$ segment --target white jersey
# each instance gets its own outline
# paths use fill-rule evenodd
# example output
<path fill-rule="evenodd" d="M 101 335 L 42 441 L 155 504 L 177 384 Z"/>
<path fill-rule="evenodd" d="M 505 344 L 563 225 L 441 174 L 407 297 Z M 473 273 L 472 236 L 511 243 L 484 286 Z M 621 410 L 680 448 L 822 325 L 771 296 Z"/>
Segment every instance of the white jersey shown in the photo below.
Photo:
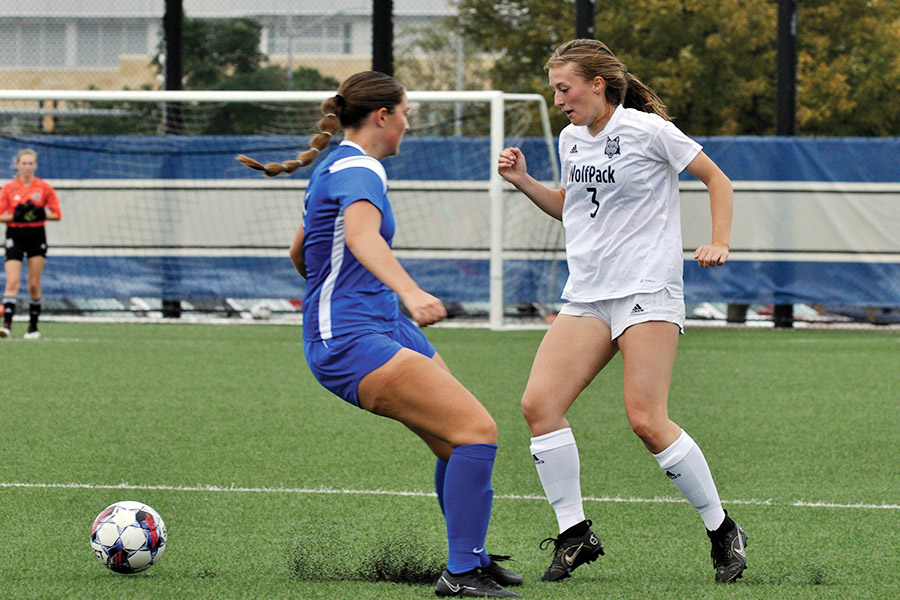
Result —
<path fill-rule="evenodd" d="M 561 183 L 565 193 L 562 221 L 565 229 L 569 277 L 561 296 L 567 301 L 590 302 L 668 289 L 673 297 L 683 298 L 683 265 L 678 175 L 700 152 L 701 146 L 667 121 L 656 115 L 618 106 L 603 130 L 593 137 L 585 126 L 568 125 L 560 134 Z"/>

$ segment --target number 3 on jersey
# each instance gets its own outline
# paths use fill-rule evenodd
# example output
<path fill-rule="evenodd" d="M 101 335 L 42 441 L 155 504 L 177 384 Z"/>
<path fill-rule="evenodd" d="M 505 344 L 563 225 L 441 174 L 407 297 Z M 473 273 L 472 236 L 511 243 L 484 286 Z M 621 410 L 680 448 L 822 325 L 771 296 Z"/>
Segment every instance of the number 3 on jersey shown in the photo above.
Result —
<path fill-rule="evenodd" d="M 594 208 L 590 215 L 591 218 L 595 218 L 599 210 L 600 202 L 596 198 L 597 193 L 597 189 L 593 187 L 589 187 L 585 189 L 591 194 L 591 202 L 594 206 Z"/>

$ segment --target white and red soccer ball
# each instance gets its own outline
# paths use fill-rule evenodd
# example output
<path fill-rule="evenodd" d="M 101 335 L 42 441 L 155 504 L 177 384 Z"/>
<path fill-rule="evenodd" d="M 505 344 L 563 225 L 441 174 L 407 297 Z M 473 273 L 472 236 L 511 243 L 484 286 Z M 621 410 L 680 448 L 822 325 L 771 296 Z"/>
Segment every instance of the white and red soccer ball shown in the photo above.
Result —
<path fill-rule="evenodd" d="M 113 504 L 104 509 L 94 521 L 91 531 L 91 547 L 99 561 L 114 572 L 129 574 L 146 570 L 161 558 L 165 549 L 167 538 L 166 526 L 159 514 L 152 508 L 140 502 L 130 501 L 121 501 Z"/>
<path fill-rule="evenodd" d="M 252 317 L 257 320 L 267 320 L 271 318 L 273 312 L 271 308 L 268 303 L 264 302 L 260 302 L 253 305 L 250 312 Z"/>

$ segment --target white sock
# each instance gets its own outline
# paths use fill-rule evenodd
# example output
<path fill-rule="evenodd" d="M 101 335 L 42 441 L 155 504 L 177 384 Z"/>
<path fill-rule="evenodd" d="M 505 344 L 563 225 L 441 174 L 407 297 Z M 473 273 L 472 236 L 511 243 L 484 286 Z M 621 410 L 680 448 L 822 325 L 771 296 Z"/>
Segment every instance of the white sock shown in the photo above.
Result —
<path fill-rule="evenodd" d="M 708 464 L 700 448 L 690 436 L 682 430 L 680 437 L 661 453 L 653 455 L 667 475 L 692 506 L 698 510 L 707 529 L 712 531 L 718 528 L 724 520 L 725 516 Z"/>
<path fill-rule="evenodd" d="M 580 485 L 580 462 L 574 435 L 569 427 L 540 436 L 531 438 L 530 450 L 540 479 L 549 502 L 556 514 L 560 533 L 585 520 Z"/>

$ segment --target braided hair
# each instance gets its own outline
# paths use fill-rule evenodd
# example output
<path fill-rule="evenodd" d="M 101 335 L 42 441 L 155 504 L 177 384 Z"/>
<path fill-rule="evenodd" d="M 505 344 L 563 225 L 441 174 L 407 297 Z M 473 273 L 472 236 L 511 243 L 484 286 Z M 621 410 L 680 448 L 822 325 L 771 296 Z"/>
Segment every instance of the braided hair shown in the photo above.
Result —
<path fill-rule="evenodd" d="M 311 137 L 309 149 L 297 155 L 295 159 L 278 163 L 272 162 L 264 165 L 253 159 L 244 155 L 236 156 L 237 160 L 250 168 L 264 172 L 266 176 L 273 177 L 282 173 L 290 174 L 300 168 L 312 164 L 323 150 L 329 146 L 333 137 L 339 132 L 341 127 L 348 129 L 360 128 L 370 113 L 382 108 L 387 108 L 390 113 L 403 99 L 404 89 L 394 78 L 382 73 L 373 71 L 364 71 L 348 77 L 341 85 L 337 94 L 325 100 L 320 107 L 324 115 L 316 124 L 320 132 Z"/>

